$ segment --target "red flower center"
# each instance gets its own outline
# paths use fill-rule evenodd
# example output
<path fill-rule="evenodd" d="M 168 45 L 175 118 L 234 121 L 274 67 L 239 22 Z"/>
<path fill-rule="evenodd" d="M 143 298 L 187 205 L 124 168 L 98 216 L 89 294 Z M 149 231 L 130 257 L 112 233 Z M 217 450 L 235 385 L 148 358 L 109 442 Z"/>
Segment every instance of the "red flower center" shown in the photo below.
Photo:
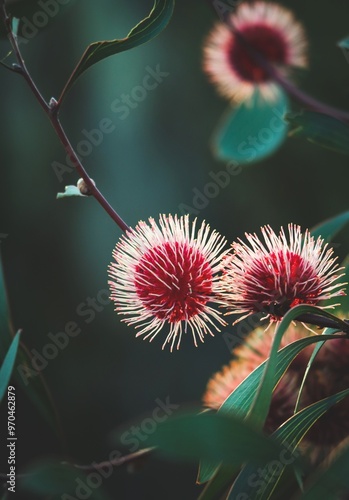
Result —
<path fill-rule="evenodd" d="M 212 268 L 200 251 L 186 243 L 167 242 L 146 252 L 137 265 L 135 271 L 135 285 L 138 297 L 146 308 L 152 312 L 157 318 L 171 322 L 176 322 L 189 319 L 202 311 L 209 298 L 212 291 Z"/>
<path fill-rule="evenodd" d="M 251 26 L 247 26 L 243 28 L 233 37 L 231 47 L 229 53 L 230 61 L 235 70 L 240 76 L 244 80 L 256 83 L 267 81 L 270 77 L 268 72 L 258 60 L 258 56 L 262 58 L 268 63 L 283 65 L 287 64 L 287 46 L 283 37 L 280 32 L 264 24 L 258 24 Z M 253 51 L 257 54 L 257 59 L 254 56 Z"/>
<path fill-rule="evenodd" d="M 275 318 L 280 318 L 291 308 L 299 304 L 306 303 L 315 306 L 321 293 L 320 280 L 312 265 L 299 255 L 289 251 L 285 252 L 281 250 L 278 253 L 274 252 L 255 262 L 253 268 L 247 272 L 245 278 L 248 285 L 244 298 L 266 310 Z"/>

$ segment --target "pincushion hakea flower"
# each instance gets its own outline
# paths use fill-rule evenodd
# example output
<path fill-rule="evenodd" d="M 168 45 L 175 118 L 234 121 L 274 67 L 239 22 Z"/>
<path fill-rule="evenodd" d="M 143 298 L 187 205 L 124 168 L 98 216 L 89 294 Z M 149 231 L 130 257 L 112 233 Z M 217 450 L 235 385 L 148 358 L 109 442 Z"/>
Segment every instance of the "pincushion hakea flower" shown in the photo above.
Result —
<path fill-rule="evenodd" d="M 234 101 L 239 101 L 249 98 L 254 92 L 258 88 L 266 99 L 273 100 L 276 86 L 264 64 L 275 66 L 284 76 L 288 76 L 291 66 L 305 67 L 307 63 L 306 52 L 307 44 L 303 28 L 295 19 L 292 13 L 283 7 L 273 3 L 259 1 L 252 3 L 245 2 L 239 5 L 234 13 L 230 15 L 227 23 L 218 23 L 208 37 L 204 47 L 204 69 L 209 76 L 212 82 L 216 84 L 221 94 Z"/>
<path fill-rule="evenodd" d="M 269 226 L 262 227 L 261 231 L 264 239 L 264 244 L 256 234 L 246 234 L 249 245 L 240 240 L 232 244 L 232 254 L 226 256 L 224 260 L 224 277 L 222 281 L 222 291 L 230 314 L 244 314 L 236 322 L 240 321 L 253 313 L 264 312 L 271 321 L 279 320 L 291 308 L 299 304 L 315 305 L 320 307 L 319 302 L 333 297 L 345 295 L 343 288 L 344 283 L 335 283 L 343 274 L 338 275 L 334 274 L 341 270 L 335 262 L 337 258 L 332 258 L 333 251 L 320 237 L 315 240 L 307 230 L 303 236 L 300 226 L 289 224 L 288 229 L 289 234 L 288 239 L 282 227 L 278 236 Z M 321 308 L 327 308 L 335 306 L 327 306 Z"/>
<path fill-rule="evenodd" d="M 269 357 L 275 330 L 275 324 L 266 333 L 262 328 L 258 328 L 247 336 L 244 343 L 234 351 L 235 358 L 219 372 L 212 377 L 207 385 L 203 400 L 205 406 L 212 409 L 218 409 L 225 400 L 252 371 Z M 317 355 L 308 374 L 303 390 L 300 403 L 300 409 L 308 406 L 322 399 L 348 388 L 349 380 L 349 338 L 327 340 Z M 319 419 L 307 433 L 303 444 L 310 453 L 310 457 L 313 463 L 320 461 L 332 450 L 347 438 L 349 430 L 349 397 L 334 406 Z M 268 416 L 265 425 L 265 429 L 268 433 L 272 433 L 284 422 L 293 415 L 299 389 L 312 351 L 315 346 L 308 346 L 294 359 L 274 391 Z M 306 337 L 313 336 L 306 328 L 299 324 L 290 326 L 283 337 L 280 348 L 284 347 L 292 342 Z"/>
<path fill-rule="evenodd" d="M 205 334 L 213 335 L 213 330 L 219 331 L 218 325 L 226 324 L 220 313 L 211 307 L 208 303 L 220 303 L 217 293 L 220 275 L 222 257 L 228 252 L 223 250 L 226 240 L 215 231 L 211 231 L 209 226 L 204 221 L 196 232 L 196 220 L 190 225 L 188 215 L 180 217 L 160 215 L 159 226 L 151 217 L 148 223 L 141 221 L 136 227 L 120 240 L 113 252 L 115 261 L 109 267 L 111 298 L 115 303 L 115 311 L 128 316 L 124 321 L 128 324 L 143 328 L 136 334 L 152 341 L 164 326 L 168 324 L 169 330 L 162 348 L 169 342 L 171 351 L 176 343 L 179 348 L 183 332 L 190 329 L 196 347 L 198 338 L 203 343 Z"/>

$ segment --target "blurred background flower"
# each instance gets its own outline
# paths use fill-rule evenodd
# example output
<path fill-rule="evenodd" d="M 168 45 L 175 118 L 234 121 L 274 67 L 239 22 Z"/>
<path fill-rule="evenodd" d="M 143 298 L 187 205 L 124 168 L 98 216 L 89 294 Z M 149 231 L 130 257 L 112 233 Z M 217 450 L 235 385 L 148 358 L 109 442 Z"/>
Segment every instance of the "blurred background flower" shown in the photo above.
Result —
<path fill-rule="evenodd" d="M 226 21 L 217 23 L 207 38 L 204 48 L 204 69 L 221 94 L 234 102 L 250 98 L 258 88 L 261 97 L 267 100 L 274 101 L 276 93 L 275 88 L 276 84 L 266 65 L 274 66 L 285 75 L 289 75 L 291 67 L 305 67 L 307 63 L 307 43 L 305 33 L 301 24 L 295 20 L 293 13 L 276 3 L 257 1 L 252 3 L 244 2 L 239 4 L 234 12 L 226 17 Z"/>

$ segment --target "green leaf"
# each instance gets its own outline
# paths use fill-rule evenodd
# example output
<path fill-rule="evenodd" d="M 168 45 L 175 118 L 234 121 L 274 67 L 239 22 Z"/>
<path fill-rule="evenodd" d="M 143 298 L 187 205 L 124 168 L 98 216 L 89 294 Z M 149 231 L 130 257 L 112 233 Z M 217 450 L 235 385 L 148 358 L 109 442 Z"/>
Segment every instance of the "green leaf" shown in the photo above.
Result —
<path fill-rule="evenodd" d="M 332 241 L 335 236 L 349 223 L 349 211 L 346 211 L 332 218 L 328 219 L 312 228 L 311 232 L 312 236 L 316 239 L 320 236 L 327 242 Z M 349 143 L 349 136 L 348 141 Z"/>
<path fill-rule="evenodd" d="M 47 1 L 41 2 L 47 5 L 46 6 L 49 12 L 47 13 L 37 0 L 6 0 L 6 8 L 8 13 L 19 20 L 18 35 L 24 39 L 24 42 L 20 42 L 25 44 L 34 38 L 42 31 L 51 27 L 54 22 L 58 19 L 69 9 L 76 3 L 76 0 L 65 1 L 65 5 L 58 1 L 49 2 Z M 0 23 L 0 38 L 5 38 L 5 32 L 1 22 Z M 47 15 L 47 22 L 43 23 L 44 15 Z M 43 14 L 38 18 L 37 13 L 41 11 Z"/>
<path fill-rule="evenodd" d="M 196 461 L 201 458 L 214 461 L 221 461 L 226 464 L 239 465 L 247 461 L 257 464 L 274 459 L 282 450 L 278 444 L 238 417 L 234 416 L 208 412 L 199 414 L 195 413 L 172 417 L 160 424 L 149 438 L 150 446 L 155 446 L 162 455 L 189 461 Z"/>
<path fill-rule="evenodd" d="M 304 111 L 300 114 L 291 116 L 289 115 L 285 117 L 289 122 L 291 126 L 291 130 L 289 135 L 294 137 L 303 136 L 310 142 L 318 145 L 329 150 L 347 155 L 349 154 L 349 126 L 334 118 L 323 114 L 311 111 Z"/>
<path fill-rule="evenodd" d="M 261 380 L 265 375 L 265 371 L 269 360 L 267 360 L 254 370 L 230 395 L 224 402 L 217 412 L 226 414 L 237 415 L 243 417 L 247 416 L 258 388 L 261 384 Z M 307 337 L 294 342 L 275 353 L 274 348 L 273 370 L 274 374 L 271 390 L 269 385 L 268 389 L 269 399 L 267 403 L 269 409 L 269 407 L 272 391 L 295 357 L 307 346 L 323 340 L 340 337 L 331 335 L 327 336 L 317 336 L 311 337 Z M 218 464 L 205 464 L 201 466 L 200 472 L 203 471 L 205 475 L 199 474 L 199 482 L 205 482 L 211 479 L 216 471 Z M 286 315 L 279 328 L 285 325 L 285 317 L 288 325 L 292 320 L 289 315 L 292 311 L 294 318 L 303 313 L 300 308 L 311 308 L 307 310 L 320 314 L 320 310 L 311 306 L 296 306 Z M 335 317 L 321 310 L 322 314 L 332 318 Z M 278 339 L 278 347 L 280 342 Z"/>
<path fill-rule="evenodd" d="M 153 7 L 148 17 L 145 18 L 130 31 L 126 38 L 95 42 L 88 46 L 86 50 L 75 68 L 60 96 L 59 101 L 62 101 L 65 96 L 77 79 L 90 67 L 100 61 L 108 57 L 133 48 L 138 46 L 150 40 L 159 34 L 166 26 L 170 20 L 174 9 L 174 0 L 155 0 Z"/>
<path fill-rule="evenodd" d="M 240 466 L 233 466 L 221 465 L 217 471 L 213 479 L 207 483 L 205 487 L 201 493 L 198 500 L 210 500 L 218 498 L 226 498 L 222 496 L 228 489 L 232 483 L 234 476 L 240 471 Z"/>
<path fill-rule="evenodd" d="M 321 342 L 319 342 L 315 347 L 311 355 L 306 368 L 300 387 L 298 394 L 294 411 L 294 413 L 298 412 L 300 402 L 303 391 L 305 384 L 307 378 L 312 365 L 321 348 L 322 348 L 325 343 L 325 341 Z M 338 330 L 331 329 L 327 328 L 323 331 L 323 335 L 334 334 L 339 331 Z"/>
<path fill-rule="evenodd" d="M 275 152 L 278 147 L 282 144 L 287 134 L 288 124 L 285 120 L 284 117 L 288 109 L 288 100 L 286 95 L 281 88 L 275 91 L 275 101 L 271 103 L 263 98 L 257 90 L 249 101 L 244 101 L 234 109 L 233 114 L 230 109 L 228 115 L 219 127 L 214 140 L 214 144 L 217 157 L 226 161 L 233 160 L 237 161 L 241 164 L 246 164 L 260 161 Z"/>
<path fill-rule="evenodd" d="M 15 336 L 7 353 L 0 369 L 0 402 L 1 402 L 6 392 L 13 370 L 17 355 L 18 348 L 20 336 L 21 332 L 19 331 Z"/>
<path fill-rule="evenodd" d="M 278 349 L 279 349 L 282 338 L 287 329 L 293 321 L 303 314 L 311 313 L 336 320 L 340 325 L 341 321 L 329 313 L 316 307 L 307 305 L 299 305 L 289 310 L 286 314 L 276 330 L 269 358 L 267 361 L 265 369 L 258 388 L 257 394 L 249 411 L 247 417 L 257 428 L 262 429 L 268 414 L 273 390 L 275 386 L 275 376 L 277 368 Z M 324 340 L 325 335 L 320 338 Z"/>
<path fill-rule="evenodd" d="M 10 318 L 10 313 L 9 309 L 5 283 L 1 260 L 0 258 L 0 333 L 0 357 L 5 356 L 13 337 L 13 329 Z"/>
<path fill-rule="evenodd" d="M 30 492 L 42 495 L 63 495 L 59 498 L 69 498 L 69 494 L 76 498 L 92 498 L 98 500 L 109 500 L 109 497 L 103 492 L 101 487 L 105 479 L 97 470 L 93 471 L 94 477 L 90 482 L 87 476 L 77 469 L 69 465 L 49 461 L 39 463 L 31 466 L 26 472 L 20 480 L 19 484 L 20 488 Z M 99 479 L 95 478 L 99 475 Z"/>
<path fill-rule="evenodd" d="M 56 198 L 59 199 L 67 197 L 75 197 L 73 196 L 88 197 L 81 193 L 78 187 L 74 185 L 68 185 L 70 186 L 65 186 L 65 190 L 64 193 L 57 193 L 57 194 Z"/>
<path fill-rule="evenodd" d="M 349 490 L 349 476 L 348 472 L 349 454 L 349 447 L 344 448 L 326 469 L 322 469 L 313 476 L 310 481 L 311 484 L 302 496 L 301 500 L 318 500 L 320 499 L 333 500 L 343 499 L 347 497 L 338 494 Z"/>
<path fill-rule="evenodd" d="M 299 444 L 304 436 L 320 417 L 329 409 L 334 405 L 349 395 L 349 388 L 337 394 L 326 398 L 311 405 L 294 415 L 289 419 L 272 434 L 273 438 L 278 441 L 283 448 L 284 452 L 294 453 Z M 274 490 L 286 467 L 292 464 L 297 456 L 285 458 L 285 453 L 277 458 L 279 467 L 277 469 L 270 467 L 268 463 L 264 464 L 264 469 L 266 473 L 263 477 L 264 481 L 259 481 L 259 488 L 256 488 L 256 482 L 252 486 L 249 480 L 252 477 L 260 477 L 258 469 L 249 463 L 242 471 L 233 486 L 227 499 L 231 500 L 239 498 L 239 493 L 244 493 L 248 496 L 249 500 L 266 500 L 271 497 Z"/>
<path fill-rule="evenodd" d="M 38 372 L 31 368 L 31 356 L 23 345 L 24 344 L 20 344 L 17 358 L 13 374 L 16 382 L 20 384 L 29 397 L 56 433 L 60 434 L 60 428 L 57 415 L 48 389 L 41 373 Z M 4 276 L 0 257 L 0 357 L 4 358 L 9 349 L 14 337 L 14 331 L 10 317 Z"/>

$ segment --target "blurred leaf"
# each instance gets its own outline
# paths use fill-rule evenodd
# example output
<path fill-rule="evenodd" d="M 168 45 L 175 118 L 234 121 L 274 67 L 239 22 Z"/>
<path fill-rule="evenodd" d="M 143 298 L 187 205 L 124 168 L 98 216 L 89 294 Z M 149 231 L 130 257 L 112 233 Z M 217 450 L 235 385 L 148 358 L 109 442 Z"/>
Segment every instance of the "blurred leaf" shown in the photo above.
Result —
<path fill-rule="evenodd" d="M 161 451 L 161 455 L 193 461 L 203 458 L 207 460 L 222 461 L 228 464 L 238 465 L 248 461 L 259 464 L 269 460 L 275 459 L 282 450 L 278 443 L 267 437 L 240 418 L 216 413 L 203 413 L 199 414 L 193 413 L 169 418 L 158 426 L 153 434 L 149 436 L 150 446 L 157 446 L 157 451 Z"/>
<path fill-rule="evenodd" d="M 76 3 L 76 0 L 70 0 L 63 5 L 58 0 L 38 2 L 38 0 L 6 0 L 6 8 L 8 13 L 19 20 L 18 35 L 22 37 L 20 44 L 24 44 L 28 43 L 39 33 L 45 29 L 49 28 L 57 19 Z M 5 32 L 2 25 L 0 27 L 0 37 L 5 38 Z"/>
<path fill-rule="evenodd" d="M 14 374 L 15 379 L 21 386 L 55 432 L 60 433 L 60 428 L 57 415 L 48 389 L 44 380 L 41 374 L 31 368 L 31 357 L 26 348 L 20 343 Z M 0 357 L 4 358 L 13 340 L 14 334 L 14 330 L 11 323 L 2 264 L 0 258 Z"/>
<path fill-rule="evenodd" d="M 289 419 L 272 434 L 272 437 L 282 445 L 283 450 L 293 454 L 304 436 L 319 418 L 329 409 L 334 405 L 349 395 L 349 388 L 337 394 L 326 398 L 311 405 L 294 415 Z M 277 458 L 280 466 L 277 470 L 271 467 L 263 477 L 263 485 L 259 484 L 260 488 L 256 488 L 256 483 L 252 484 L 249 480 L 252 477 L 260 477 L 257 468 L 250 464 L 246 465 L 235 482 L 229 494 L 228 499 L 231 500 L 239 498 L 239 493 L 244 493 L 248 496 L 249 500 L 266 500 L 270 498 L 287 465 L 290 465 L 290 459 L 285 460 L 282 455 Z M 265 469 L 269 465 L 265 463 Z"/>
<path fill-rule="evenodd" d="M 0 357 L 4 357 L 10 345 L 13 336 L 12 332 L 13 330 L 10 318 L 10 314 L 9 310 L 5 284 L 3 272 L 1 258 L 0 261 Z"/>
<path fill-rule="evenodd" d="M 1 402 L 6 392 L 13 370 L 17 355 L 18 348 L 20 336 L 20 330 L 15 336 L 7 353 L 4 359 L 0 369 L 0 402 Z"/>
<path fill-rule="evenodd" d="M 283 142 L 286 136 L 289 124 L 285 121 L 284 117 L 288 109 L 288 100 L 286 95 L 281 88 L 275 91 L 275 101 L 271 102 L 264 99 L 258 91 L 255 92 L 249 101 L 244 101 L 227 114 L 219 127 L 214 140 L 214 144 L 217 157 L 226 161 L 235 160 L 242 164 L 246 164 L 259 161 L 274 153 Z"/>
<path fill-rule="evenodd" d="M 338 42 L 338 44 L 337 44 L 340 48 L 349 49 L 349 37 L 346 38 Z"/>
<path fill-rule="evenodd" d="M 78 187 L 74 185 L 68 185 L 70 186 L 65 186 L 65 190 L 64 193 L 57 193 L 57 194 L 56 198 L 59 199 L 67 197 L 77 196 L 84 197 L 88 197 L 81 193 Z"/>
<path fill-rule="evenodd" d="M 70 498 L 92 498 L 98 500 L 109 500 L 109 497 L 102 491 L 101 486 L 104 480 L 103 476 L 95 470 L 93 472 L 93 480 L 89 481 L 88 476 L 75 468 L 69 465 L 52 462 L 41 462 L 41 463 L 31 466 L 22 477 L 19 484 L 20 488 L 31 492 L 43 495 L 54 494 L 63 495 L 59 498 L 69 498 L 70 495 L 75 495 Z M 99 475 L 98 487 L 95 479 Z"/>
<path fill-rule="evenodd" d="M 349 222 L 349 211 L 346 211 L 332 218 L 328 219 L 313 227 L 311 231 L 312 236 L 316 239 L 320 236 L 327 242 L 332 241 L 336 234 L 340 232 Z M 349 143 L 349 136 L 348 141 Z"/>
<path fill-rule="evenodd" d="M 74 70 L 61 94 L 59 101 L 62 101 L 65 96 L 77 79 L 90 67 L 100 61 L 108 57 L 138 46 L 150 40 L 159 34 L 166 26 L 170 20 L 174 9 L 174 0 L 155 0 L 153 7 L 148 17 L 145 18 L 130 31 L 126 38 L 95 42 L 89 45 Z"/>
<path fill-rule="evenodd" d="M 289 122 L 292 128 L 289 135 L 293 137 L 298 136 L 303 136 L 310 142 L 332 151 L 348 155 L 349 153 L 349 126 L 334 118 L 323 114 L 311 111 L 304 111 L 303 113 L 296 115 L 289 115 L 285 117 Z"/>
<path fill-rule="evenodd" d="M 344 491 L 349 492 L 349 476 L 348 472 L 349 454 L 349 447 L 344 448 L 326 469 L 322 468 L 311 478 L 310 485 L 300 498 L 303 500 L 318 500 L 323 498 L 327 500 L 337 500 L 341 499 L 343 500 L 348 497 L 338 494 Z"/>

